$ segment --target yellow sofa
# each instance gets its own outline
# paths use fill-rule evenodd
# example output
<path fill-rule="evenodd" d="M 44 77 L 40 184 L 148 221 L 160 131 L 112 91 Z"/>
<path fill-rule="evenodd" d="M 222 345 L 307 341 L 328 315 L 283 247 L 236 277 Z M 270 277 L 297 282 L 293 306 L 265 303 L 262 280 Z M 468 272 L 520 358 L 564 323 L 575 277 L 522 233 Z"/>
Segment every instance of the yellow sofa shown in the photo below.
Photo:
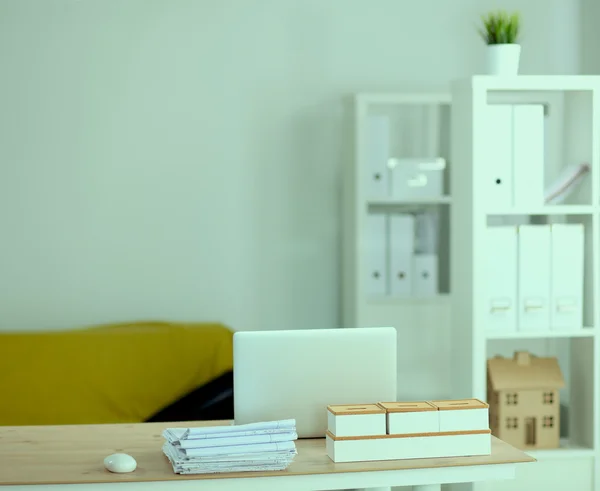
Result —
<path fill-rule="evenodd" d="M 194 324 L 151 322 L 140 322 L 128 324 L 107 325 L 87 329 L 50 332 L 38 332 L 0 333 L 0 425 L 39 425 L 143 422 L 161 409 L 233 368 L 232 339 L 234 334 L 226 327 L 219 324 Z"/>

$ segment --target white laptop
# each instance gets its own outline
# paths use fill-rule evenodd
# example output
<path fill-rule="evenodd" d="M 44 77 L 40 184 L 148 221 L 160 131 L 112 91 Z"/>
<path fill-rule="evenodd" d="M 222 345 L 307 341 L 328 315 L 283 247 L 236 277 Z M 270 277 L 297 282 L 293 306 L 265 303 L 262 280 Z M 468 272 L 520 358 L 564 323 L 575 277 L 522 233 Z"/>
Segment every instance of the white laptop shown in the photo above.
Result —
<path fill-rule="evenodd" d="M 236 332 L 234 336 L 234 416 L 236 424 L 288 419 L 296 419 L 297 431 L 300 438 L 324 437 L 327 429 L 327 406 L 331 404 L 361 404 L 397 400 L 397 337 L 395 328 L 381 328 L 359 328 Z"/>

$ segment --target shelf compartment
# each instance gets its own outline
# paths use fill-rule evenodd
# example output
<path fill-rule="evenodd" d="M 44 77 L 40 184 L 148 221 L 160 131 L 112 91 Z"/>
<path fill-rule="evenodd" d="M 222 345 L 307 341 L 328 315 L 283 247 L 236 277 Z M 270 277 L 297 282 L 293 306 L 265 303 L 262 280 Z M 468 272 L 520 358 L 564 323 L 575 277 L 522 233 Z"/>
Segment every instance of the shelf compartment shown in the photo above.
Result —
<path fill-rule="evenodd" d="M 566 338 L 512 339 L 500 339 L 488 340 L 486 344 L 486 358 L 490 359 L 498 355 L 511 359 L 515 351 L 525 351 L 540 357 L 557 357 L 565 382 L 565 387 L 559 391 L 561 407 L 561 443 L 559 449 L 527 450 L 533 454 L 550 457 L 560 458 L 565 455 L 576 457 L 594 455 L 594 439 L 596 419 L 594 413 L 594 386 L 595 348 L 596 342 L 594 337 Z"/>
<path fill-rule="evenodd" d="M 369 206 L 365 211 L 361 236 L 361 249 L 364 255 L 365 264 L 363 293 L 365 300 L 394 298 L 411 300 L 415 299 L 432 298 L 449 293 L 449 211 L 447 206 L 428 208 L 421 205 L 414 207 L 385 207 Z"/>
<path fill-rule="evenodd" d="M 548 306 L 550 317 L 545 325 L 535 326 L 540 330 L 519 330 L 517 325 L 519 312 L 522 307 L 519 298 L 514 299 L 514 303 L 517 313 L 513 324 L 503 326 L 506 330 L 492 329 L 486 330 L 486 337 L 491 339 L 563 337 L 588 337 L 587 333 L 580 332 L 581 328 L 587 328 L 598 327 L 595 323 L 596 308 L 595 301 L 597 294 L 593 279 L 596 266 L 595 262 L 594 241 L 594 214 L 536 215 L 493 215 L 486 216 L 486 226 L 490 231 L 496 228 L 512 228 L 527 225 L 546 225 L 560 227 L 560 224 L 577 224 L 583 226 L 583 263 L 581 296 L 577 301 L 582 310 L 582 321 L 575 321 L 578 325 L 566 325 L 559 323 L 564 321 L 554 319 L 557 307 L 555 300 L 565 295 L 565 291 L 553 296 L 552 286 Z M 519 280 L 518 265 L 517 267 L 517 285 Z M 517 257 L 517 266 L 520 261 Z M 569 295 L 575 295 L 570 291 Z M 568 257 L 563 260 L 568 261 Z M 487 244 L 491 247 L 492 243 Z"/>
<path fill-rule="evenodd" d="M 364 187 L 365 194 L 359 193 L 359 199 L 364 198 L 370 201 L 379 201 L 398 200 L 411 202 L 415 196 L 418 202 L 419 195 L 436 200 L 438 193 L 450 194 L 448 177 L 450 145 L 450 105 L 448 101 L 435 100 L 428 96 L 423 99 L 396 103 L 377 102 L 371 97 L 358 99 L 358 105 L 363 108 L 363 120 L 359 123 L 358 148 L 359 165 L 357 178 L 368 186 Z M 438 168 L 431 167 L 435 159 L 436 165 L 440 165 L 440 158 L 444 163 Z M 408 187 L 407 179 L 416 181 Z"/>
<path fill-rule="evenodd" d="M 532 89 L 494 90 L 486 89 L 484 96 L 488 104 L 482 108 L 480 116 L 485 130 L 497 136 L 498 148 L 488 157 L 495 165 L 487 168 L 491 174 L 478 176 L 486 186 L 492 185 L 490 199 L 504 199 L 509 207 L 522 208 L 525 203 L 542 208 L 542 212 L 553 205 L 544 205 L 545 198 L 561 190 L 569 189 L 555 206 L 571 206 L 591 205 L 597 201 L 593 195 L 592 184 L 598 173 L 597 159 L 593 152 L 592 130 L 594 123 L 593 85 L 579 90 L 536 90 Z M 581 164 L 586 164 L 589 170 L 577 179 L 571 180 Z M 500 163 L 511 159 L 512 164 L 504 167 Z M 532 132 L 526 138 L 523 131 Z M 491 178 L 496 179 L 496 185 L 492 184 Z M 495 154 L 501 160 L 493 160 Z M 485 158 L 485 152 L 480 157 Z"/>

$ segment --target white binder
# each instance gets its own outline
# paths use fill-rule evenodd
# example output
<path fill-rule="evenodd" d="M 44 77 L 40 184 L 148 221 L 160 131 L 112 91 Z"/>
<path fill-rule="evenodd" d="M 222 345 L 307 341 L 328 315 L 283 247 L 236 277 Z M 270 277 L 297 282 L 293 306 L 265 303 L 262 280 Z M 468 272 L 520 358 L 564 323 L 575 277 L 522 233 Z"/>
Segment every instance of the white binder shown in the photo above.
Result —
<path fill-rule="evenodd" d="M 413 275 L 413 295 L 420 297 L 434 296 L 438 294 L 438 256 L 435 254 L 414 254 L 413 259 L 414 272 Z"/>
<path fill-rule="evenodd" d="M 526 331 L 550 330 L 550 295 L 551 273 L 551 232 L 550 225 L 521 225 L 518 232 L 518 292 L 519 296 L 518 317 L 518 329 Z"/>
<path fill-rule="evenodd" d="M 390 232 L 390 290 L 392 296 L 410 296 L 412 292 L 413 272 L 413 260 L 415 237 L 415 219 L 413 215 L 407 214 L 394 214 L 389 216 L 390 224 L 389 228 Z"/>
<path fill-rule="evenodd" d="M 487 228 L 486 236 L 488 253 L 486 257 L 485 282 L 485 307 L 487 311 L 485 326 L 488 330 L 509 332 L 517 330 L 517 264 L 518 260 L 517 247 L 517 226 L 496 226 Z"/>
<path fill-rule="evenodd" d="M 499 209 L 511 207 L 513 203 L 512 138 L 513 111 L 511 105 L 489 105 L 486 110 L 485 123 L 481 129 L 486 156 L 485 169 L 483 170 L 482 193 L 486 200 L 486 209 Z"/>
<path fill-rule="evenodd" d="M 583 327 L 584 238 L 584 224 L 552 224 L 551 229 L 551 258 L 551 328 L 556 330 L 565 329 L 577 329 Z"/>
<path fill-rule="evenodd" d="M 440 214 L 439 210 L 433 210 L 431 211 L 421 211 L 414 214 L 415 220 L 414 226 L 415 230 L 415 237 L 414 252 L 417 254 L 435 254 L 438 252 L 439 238 L 439 230 Z"/>
<path fill-rule="evenodd" d="M 365 242 L 366 263 L 367 267 L 366 274 L 366 292 L 368 296 L 376 297 L 385 296 L 388 292 L 387 288 L 386 245 L 387 232 L 386 228 L 387 222 L 387 217 L 383 214 L 368 214 L 366 219 Z"/>
<path fill-rule="evenodd" d="M 514 193 L 514 205 L 519 206 L 540 207 L 544 205 L 544 145 L 545 141 L 544 132 L 544 107 L 538 103 L 537 105 L 514 105 L 513 110 L 513 161 Z"/>
<path fill-rule="evenodd" d="M 368 198 L 377 198 L 388 197 L 390 193 L 391 178 L 388 163 L 390 155 L 390 127 L 389 118 L 385 116 L 375 115 L 371 115 L 367 117 L 367 126 L 365 147 L 366 149 L 366 175 L 367 183 L 366 190 Z"/>

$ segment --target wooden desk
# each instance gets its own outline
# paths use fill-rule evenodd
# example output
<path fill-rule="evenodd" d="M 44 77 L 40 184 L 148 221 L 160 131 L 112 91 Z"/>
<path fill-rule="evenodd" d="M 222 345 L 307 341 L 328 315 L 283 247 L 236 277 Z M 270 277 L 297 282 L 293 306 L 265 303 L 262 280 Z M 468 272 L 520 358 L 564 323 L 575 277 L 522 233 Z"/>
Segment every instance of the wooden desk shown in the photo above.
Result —
<path fill-rule="evenodd" d="M 199 489 L 203 491 L 219 491 L 233 489 L 272 491 L 283 489 L 287 491 L 300 491 L 397 486 L 413 486 L 423 490 L 439 489 L 441 483 L 468 482 L 514 478 L 515 464 L 535 461 L 529 456 L 494 437 L 491 456 L 459 458 L 407 460 L 335 464 L 326 456 L 324 439 L 297 440 L 298 455 L 287 471 L 183 476 L 173 473 L 171 465 L 161 451 L 163 440 L 161 433 L 164 428 L 196 426 L 200 423 L 147 423 L 145 424 L 15 427 L 0 427 L 0 491 L 32 491 L 45 485 L 45 491 L 151 491 L 168 490 L 183 491 Z M 103 468 L 103 458 L 114 452 L 124 452 L 136 457 L 138 469 L 130 474 L 111 474 Z M 207 425 L 224 424 L 216 421 Z"/>

